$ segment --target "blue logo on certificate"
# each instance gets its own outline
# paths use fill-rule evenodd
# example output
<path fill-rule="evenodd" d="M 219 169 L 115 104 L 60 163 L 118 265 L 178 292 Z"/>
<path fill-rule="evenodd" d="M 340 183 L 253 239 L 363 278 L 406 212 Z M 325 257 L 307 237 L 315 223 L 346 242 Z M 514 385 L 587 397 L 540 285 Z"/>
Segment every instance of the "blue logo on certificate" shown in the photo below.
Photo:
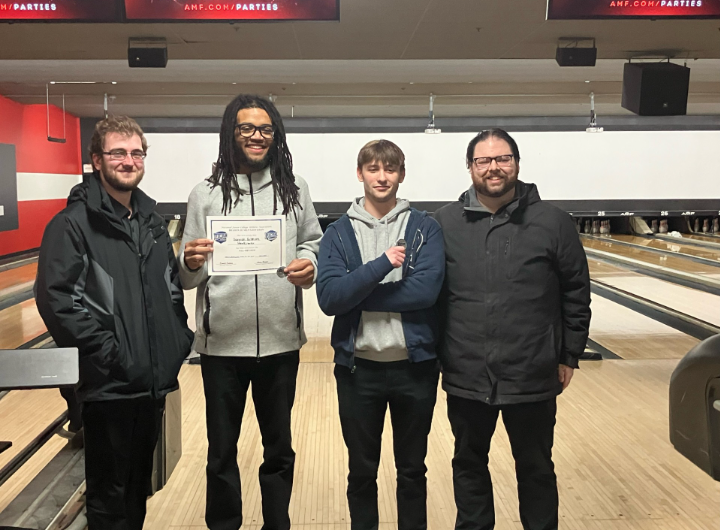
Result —
<path fill-rule="evenodd" d="M 270 230 L 265 233 L 265 239 L 271 242 L 277 239 L 278 235 L 276 231 L 274 230 Z"/>
<path fill-rule="evenodd" d="M 226 242 L 227 240 L 227 232 L 222 231 L 218 231 L 213 234 L 213 237 L 216 242 L 221 243 L 221 244 Z"/>

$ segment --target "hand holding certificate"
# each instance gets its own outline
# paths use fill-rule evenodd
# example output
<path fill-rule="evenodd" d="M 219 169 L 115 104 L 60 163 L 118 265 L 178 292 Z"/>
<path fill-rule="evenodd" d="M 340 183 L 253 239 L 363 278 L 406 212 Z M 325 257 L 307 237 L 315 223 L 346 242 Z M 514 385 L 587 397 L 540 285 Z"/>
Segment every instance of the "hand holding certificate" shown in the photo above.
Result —
<path fill-rule="evenodd" d="M 207 221 L 208 238 L 213 241 L 213 250 L 208 260 L 208 274 L 213 275 L 231 275 L 276 274 L 278 270 L 285 267 L 285 218 L 281 216 L 265 216 L 261 217 L 249 216 L 208 216 Z"/>

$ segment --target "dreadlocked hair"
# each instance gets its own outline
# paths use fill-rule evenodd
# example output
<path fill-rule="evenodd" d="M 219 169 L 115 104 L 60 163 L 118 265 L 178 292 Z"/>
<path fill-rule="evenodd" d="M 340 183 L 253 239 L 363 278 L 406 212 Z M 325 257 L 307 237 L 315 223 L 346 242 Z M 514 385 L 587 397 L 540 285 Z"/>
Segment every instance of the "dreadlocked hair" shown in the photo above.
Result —
<path fill-rule="evenodd" d="M 281 116 L 273 103 L 260 96 L 241 94 L 228 104 L 225 110 L 220 130 L 219 156 L 213 167 L 212 175 L 207 179 L 213 189 L 217 186 L 221 187 L 223 195 L 223 214 L 229 214 L 243 193 L 239 187 L 237 179 L 237 153 L 239 148 L 235 141 L 235 128 L 238 111 L 248 108 L 257 108 L 266 111 L 270 118 L 274 129 L 274 139 L 269 149 L 269 165 L 275 197 L 280 197 L 283 207 L 282 214 L 286 215 L 296 207 L 301 208 L 298 195 L 299 188 L 295 183 L 293 171 L 292 157 L 286 142 L 286 135 Z M 233 202 L 233 191 L 236 197 Z"/>

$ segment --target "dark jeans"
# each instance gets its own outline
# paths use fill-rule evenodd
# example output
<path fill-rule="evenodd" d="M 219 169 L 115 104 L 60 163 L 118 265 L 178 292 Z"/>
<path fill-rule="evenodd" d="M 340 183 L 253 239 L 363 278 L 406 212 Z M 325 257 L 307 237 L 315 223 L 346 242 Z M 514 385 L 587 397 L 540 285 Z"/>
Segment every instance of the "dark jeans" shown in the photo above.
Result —
<path fill-rule="evenodd" d="M 352 530 L 376 530 L 379 524 L 377 478 L 381 449 L 381 441 L 386 411 L 389 406 L 393 432 L 393 443 L 397 476 L 398 530 L 421 530 L 427 527 L 426 488 L 426 465 L 427 441 L 437 394 L 439 367 L 435 360 L 415 364 L 405 361 L 384 363 L 356 359 L 356 369 L 354 373 L 344 366 L 335 366 L 341 426 L 349 457 L 349 470 L 347 494 Z"/>
<path fill-rule="evenodd" d="M 90 402 L 83 403 L 82 418 L 84 428 L 87 516 L 89 530 L 142 530 L 146 512 L 146 501 L 151 492 L 151 477 L 153 466 L 153 456 L 161 426 L 165 399 L 156 400 L 148 397 L 143 398 Z"/>
<path fill-rule="evenodd" d="M 260 358 L 225 357 L 201 355 L 201 365 L 206 403 L 206 414 L 208 442 L 206 523 L 210 530 L 238 530 L 243 522 L 242 511 L 241 480 L 237 460 L 237 447 L 246 400 L 247 391 L 252 381 L 252 396 L 264 448 L 263 459 L 259 472 L 264 530 L 286 530 L 291 527 L 288 510 L 292 491 L 295 454 L 292 448 L 291 425 L 291 412 L 294 401 L 300 352 L 294 351 Z"/>
<path fill-rule="evenodd" d="M 447 395 L 448 415 L 455 439 L 455 450 L 452 462 L 454 491 L 457 509 L 456 530 L 492 530 L 495 524 L 492 483 L 488 467 L 488 453 L 498 416 L 501 411 L 515 462 L 521 522 L 525 530 L 554 530 L 558 528 L 558 491 L 552 456 L 553 437 L 556 413 L 556 398 L 539 402 L 500 406 L 491 406 L 475 400 L 470 400 Z"/>

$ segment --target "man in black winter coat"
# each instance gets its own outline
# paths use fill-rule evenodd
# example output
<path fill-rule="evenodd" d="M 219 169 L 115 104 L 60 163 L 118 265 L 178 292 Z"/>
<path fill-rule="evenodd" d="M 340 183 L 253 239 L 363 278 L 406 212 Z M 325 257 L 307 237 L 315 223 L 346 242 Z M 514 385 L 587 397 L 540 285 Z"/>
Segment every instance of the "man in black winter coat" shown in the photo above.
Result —
<path fill-rule="evenodd" d="M 436 218 L 443 229 L 446 257 L 446 277 L 439 301 L 442 330 L 439 353 L 443 372 L 443 387 L 447 393 L 448 415 L 455 438 L 453 478 L 457 510 L 456 529 L 491 530 L 495 525 L 492 485 L 488 467 L 488 454 L 498 415 L 502 413 L 516 465 L 521 521 L 525 530 L 550 530 L 558 527 L 558 495 L 552 453 L 557 397 L 569 384 L 587 340 L 590 320 L 590 285 L 587 260 L 570 215 L 541 200 L 535 185 L 518 181 L 520 154 L 515 140 L 503 130 L 491 129 L 476 136 L 467 147 L 466 161 L 473 185 L 456 201 L 436 211 Z"/>
<path fill-rule="evenodd" d="M 76 392 L 83 405 L 82 418 L 84 429 L 88 530 L 141 530 L 144 522 L 155 448 L 159 433 L 166 394 L 178 388 L 177 378 L 181 364 L 189 352 L 193 334 L 188 328 L 172 245 L 164 220 L 154 210 L 155 202 L 137 188 L 144 174 L 144 162 L 147 146 L 141 129 L 132 118 L 112 117 L 98 122 L 90 147 L 95 175 L 72 189 L 66 208 L 55 216 L 45 230 L 39 256 L 36 295 L 37 307 L 52 337 L 59 347 L 78 347 L 80 377 Z"/>

